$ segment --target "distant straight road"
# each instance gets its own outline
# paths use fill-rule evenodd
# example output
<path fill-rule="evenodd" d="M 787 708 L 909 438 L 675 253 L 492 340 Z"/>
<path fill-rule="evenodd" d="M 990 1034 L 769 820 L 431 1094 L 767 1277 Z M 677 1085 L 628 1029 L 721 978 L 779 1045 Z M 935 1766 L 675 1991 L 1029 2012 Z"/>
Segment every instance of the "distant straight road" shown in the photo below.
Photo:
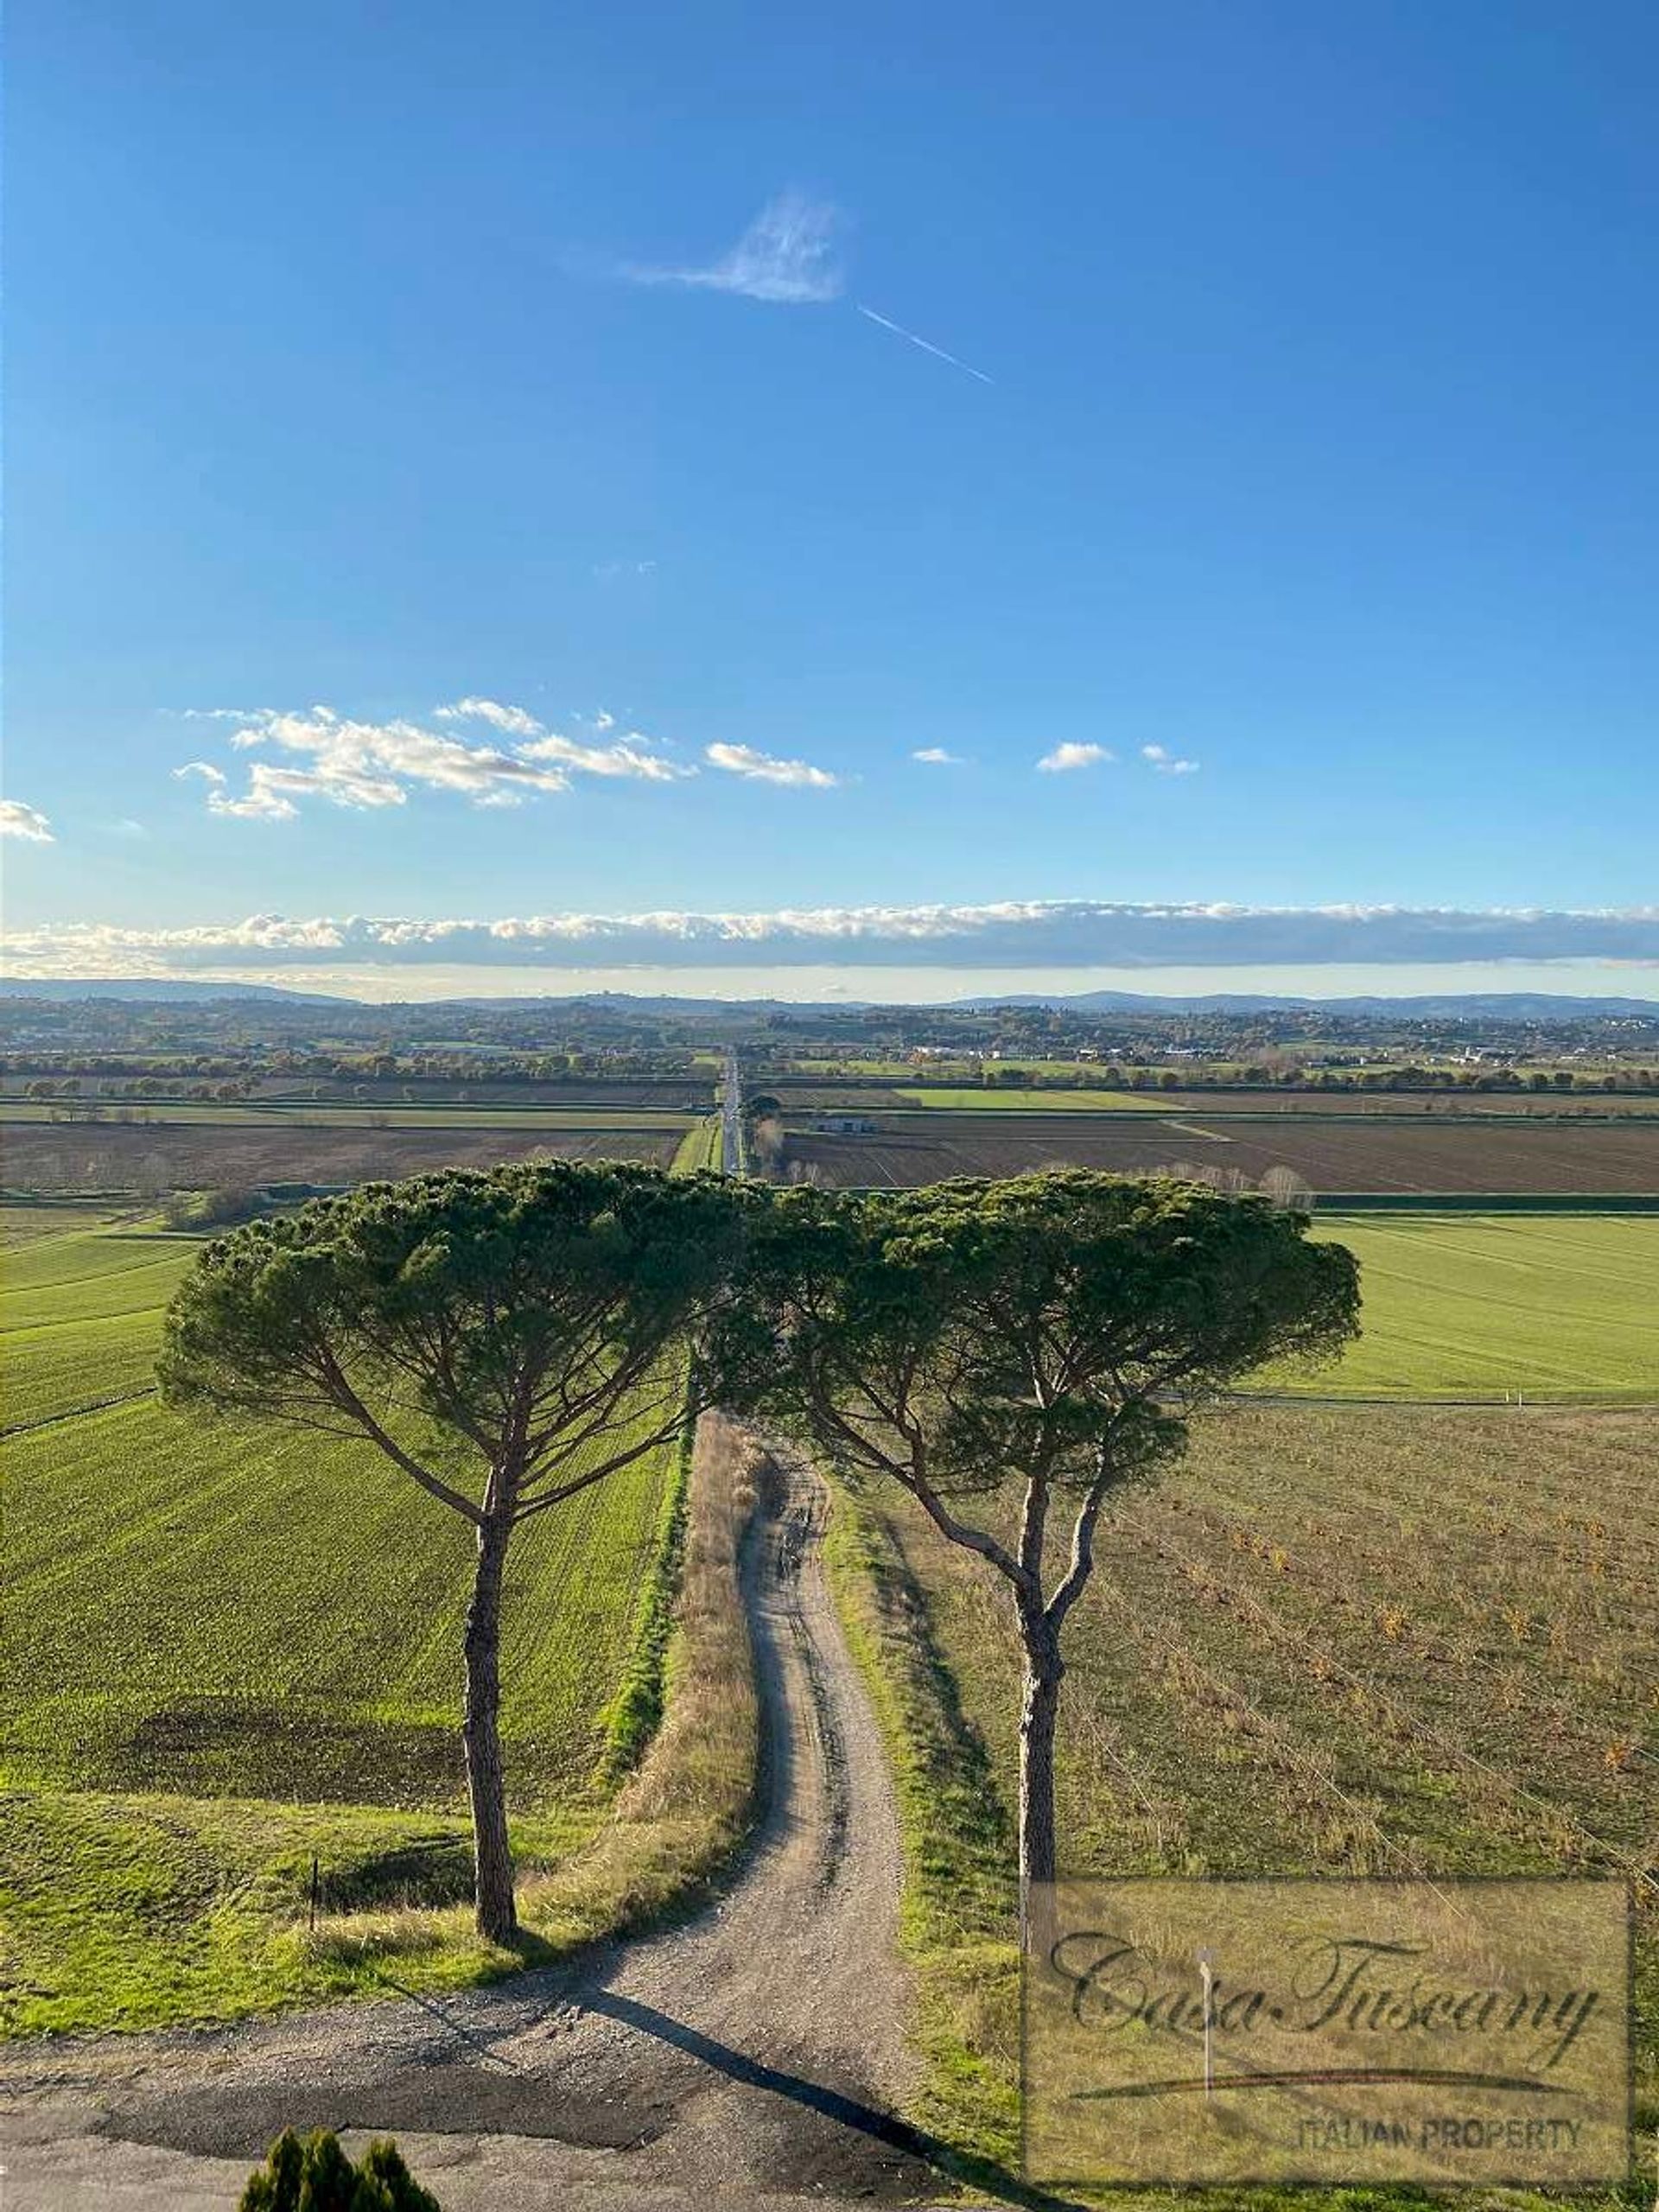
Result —
<path fill-rule="evenodd" d="M 738 1176 L 742 1170 L 741 1076 L 735 1051 L 728 1050 L 726 1057 L 722 1102 L 722 1173 L 728 1176 Z"/>

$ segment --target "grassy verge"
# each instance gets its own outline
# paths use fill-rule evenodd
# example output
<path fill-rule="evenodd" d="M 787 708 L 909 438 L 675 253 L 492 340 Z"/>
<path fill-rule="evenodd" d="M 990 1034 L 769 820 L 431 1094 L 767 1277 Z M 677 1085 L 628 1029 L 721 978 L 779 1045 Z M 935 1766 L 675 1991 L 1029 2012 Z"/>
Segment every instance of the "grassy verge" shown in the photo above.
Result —
<path fill-rule="evenodd" d="M 679 1141 L 671 1165 L 671 1173 L 687 1175 L 702 1170 L 719 1170 L 723 1158 L 721 1116 L 717 1112 L 696 1122 Z"/>
<path fill-rule="evenodd" d="M 436 1990 L 478 1983 L 637 1926 L 701 1894 L 747 1829 L 754 1781 L 758 1723 L 749 1645 L 737 1584 L 737 1551 L 754 1498 L 752 1460 L 731 1431 L 707 1424 L 685 1496 L 679 1586 L 665 1623 L 653 1605 L 644 1619 L 659 1649 L 661 1723 L 614 1801 L 515 1821 L 524 1942 L 511 1952 L 483 1943 L 471 1926 L 469 1837 L 461 1819 L 367 1807 L 93 1791 L 19 1791 L 0 1802 L 6 1841 L 0 1860 L 0 1916 L 7 1932 L 0 1965 L 0 2034 L 131 2030 L 235 2018 L 410 1987 Z M 315 1929 L 308 1925 L 313 1855 L 319 1864 L 323 1908 Z"/>
<path fill-rule="evenodd" d="M 838 1484 L 824 1548 L 830 1584 L 849 1642 L 872 1700 L 894 1776 L 906 1870 L 899 1936 L 917 1988 L 916 2035 L 926 2070 L 911 2119 L 959 2152 L 964 2173 L 976 2159 L 1009 2167 L 1019 2153 L 1016 1904 L 1012 1831 L 994 1783 L 984 1742 L 964 1714 L 933 1634 L 923 1592 L 908 1571 L 888 1521 L 868 1498 Z"/>
<path fill-rule="evenodd" d="M 665 1486 L 659 1510 L 654 1564 L 640 1594 L 633 1626 L 632 1648 L 618 1693 L 602 1718 L 607 1744 L 601 1770 L 606 1781 L 614 1783 L 635 1768 L 661 1723 L 667 1688 L 667 1661 L 684 1559 L 691 1472 L 696 1445 L 696 1433 L 689 1425 L 683 1433 L 673 1474 Z"/>

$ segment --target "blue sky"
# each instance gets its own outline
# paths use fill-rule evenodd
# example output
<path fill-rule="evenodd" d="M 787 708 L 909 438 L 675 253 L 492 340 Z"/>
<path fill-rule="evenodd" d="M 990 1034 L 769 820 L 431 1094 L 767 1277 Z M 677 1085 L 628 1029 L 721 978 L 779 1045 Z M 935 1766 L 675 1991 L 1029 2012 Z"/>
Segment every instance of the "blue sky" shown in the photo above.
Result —
<path fill-rule="evenodd" d="M 471 932 L 461 958 L 526 988 L 572 972 L 736 988 L 792 962 L 855 989 L 943 963 L 955 982 L 1158 975 L 1192 961 L 1123 911 L 1174 906 L 1293 914 L 1193 935 L 1232 985 L 1394 968 L 1659 995 L 1659 303 L 1651 264 L 1659 203 L 1659 19 L 1647 4 L 1211 4 L 777 9 L 210 3 L 16 0 L 11 11 L 7 920 L 20 969 L 283 972 L 435 988 L 433 935 L 337 925 L 667 916 L 653 929 Z M 1328 908 L 1541 912 L 1513 933 L 1310 918 Z M 1608 938 L 1552 916 L 1646 908 Z"/>

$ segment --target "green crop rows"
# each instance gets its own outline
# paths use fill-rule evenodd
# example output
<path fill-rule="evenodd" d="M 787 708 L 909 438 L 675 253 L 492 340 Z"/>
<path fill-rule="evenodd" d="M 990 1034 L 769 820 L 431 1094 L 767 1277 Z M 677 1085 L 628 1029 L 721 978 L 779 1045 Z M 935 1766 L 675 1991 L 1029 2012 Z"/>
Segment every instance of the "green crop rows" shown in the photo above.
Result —
<path fill-rule="evenodd" d="M 1315 1233 L 1348 1244 L 1362 1262 L 1363 1336 L 1332 1369 L 1274 1379 L 1281 1386 L 1316 1395 L 1389 1397 L 1525 1396 L 1659 1402 L 1659 1217 L 1432 1213 L 1319 1217 Z"/>
<path fill-rule="evenodd" d="M 353 1863 L 432 1834 L 458 1838 L 466 1795 L 458 1738 L 461 1628 L 471 1574 L 469 1530 L 362 1444 L 172 1414 L 149 1391 L 164 1301 L 198 1242 L 88 1225 L 7 1240 L 4 1321 L 9 1702 L 0 1894 L 23 1966 L 22 1995 L 0 1989 L 0 2031 L 209 2017 L 282 1999 L 302 1967 L 281 1950 L 313 1847 Z M 504 1612 L 503 1717 L 512 1801 L 530 1858 L 569 1847 L 601 1816 L 605 1709 L 623 1677 L 661 1537 L 661 1501 L 672 1460 L 651 1457 L 530 1524 L 515 1541 Z M 87 1952 L 89 1923 L 121 1931 L 123 1967 Z M 427 1979 L 464 1969 L 460 1956 L 429 1961 Z M 193 1924 L 211 1910 L 213 1940 Z"/>
<path fill-rule="evenodd" d="M 3 1422 L 7 1433 L 134 1395 L 149 1389 L 162 1315 L 172 1290 L 199 1248 L 195 1241 L 88 1225 L 83 1210 L 63 1209 L 71 1226 L 7 1242 L 3 1287 L 0 1287 L 0 1376 L 4 1385 Z M 50 1214 L 50 1209 L 16 1209 L 19 1212 Z"/>

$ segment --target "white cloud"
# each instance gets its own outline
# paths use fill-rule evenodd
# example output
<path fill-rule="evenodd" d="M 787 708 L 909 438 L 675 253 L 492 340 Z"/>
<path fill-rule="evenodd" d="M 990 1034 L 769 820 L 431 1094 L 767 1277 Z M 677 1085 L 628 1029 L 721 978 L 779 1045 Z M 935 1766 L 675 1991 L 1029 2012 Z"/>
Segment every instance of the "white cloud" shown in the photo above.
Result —
<path fill-rule="evenodd" d="M 1097 743 L 1066 741 L 1058 745 L 1036 763 L 1039 772 L 1052 773 L 1072 772 L 1113 760 L 1116 755 Z"/>
<path fill-rule="evenodd" d="M 646 576 L 655 573 L 658 564 L 655 559 L 613 559 L 594 564 L 590 572 L 595 580 L 607 583 L 626 576 Z"/>
<path fill-rule="evenodd" d="M 569 913 L 490 920 L 255 916 L 238 923 L 170 929 L 124 929 L 100 924 L 60 925 L 10 937 L 7 964 L 16 974 L 149 976 L 242 969 L 442 966 L 583 969 L 798 967 L 1000 969 L 1271 967 L 1345 964 L 1585 961 L 1659 964 L 1659 906 L 1592 911 L 1426 909 L 1392 906 L 1249 907 L 1227 904 L 1145 904 L 1035 900 L 969 906 L 800 909 L 760 912 L 646 912 L 609 915 Z"/>
<path fill-rule="evenodd" d="M 709 265 L 623 265 L 620 273 L 632 282 L 713 289 L 772 303 L 794 304 L 823 303 L 840 298 L 845 283 L 835 243 L 841 218 L 833 205 L 788 192 L 768 202 L 731 249 Z"/>
<path fill-rule="evenodd" d="M 800 760 L 779 759 L 747 746 L 717 742 L 705 747 L 705 756 L 713 766 L 745 778 L 793 787 L 823 789 L 834 787 L 839 779 L 830 772 Z"/>
<path fill-rule="evenodd" d="M 449 721 L 470 719 L 482 720 L 506 734 L 531 737 L 540 734 L 544 726 L 526 710 L 515 705 L 505 704 L 486 698 L 469 696 L 454 702 L 439 706 L 433 710 L 436 718 Z"/>
<path fill-rule="evenodd" d="M 913 760 L 926 765 L 962 765 L 961 757 L 954 754 L 943 747 L 932 746 L 914 750 L 911 756 Z"/>
<path fill-rule="evenodd" d="M 43 843 L 55 842 L 48 817 L 38 810 L 16 800 L 0 799 L 0 836 L 16 837 L 29 842 Z"/>
<path fill-rule="evenodd" d="M 180 709 L 165 709 L 162 711 L 176 714 L 178 719 L 217 721 L 247 722 L 271 711 L 266 709 L 248 709 L 221 707 L 202 709 L 191 707 Z"/>
<path fill-rule="evenodd" d="M 433 709 L 433 720 L 449 724 L 482 722 L 510 741 L 499 745 L 402 718 L 379 723 L 355 721 L 321 704 L 299 714 L 268 710 L 241 721 L 227 741 L 234 752 L 279 756 L 253 760 L 245 788 L 233 791 L 225 771 L 209 760 L 190 760 L 172 772 L 178 777 L 200 777 L 207 785 L 207 810 L 223 817 L 276 822 L 295 820 L 306 799 L 361 811 L 403 805 L 412 791 L 453 791 L 483 807 L 510 807 L 535 794 L 567 791 L 575 775 L 665 783 L 697 772 L 669 761 L 639 731 L 610 740 L 614 718 L 601 715 L 591 727 L 606 742 L 553 732 L 525 709 L 473 695 Z"/>
<path fill-rule="evenodd" d="M 648 750 L 652 741 L 635 731 L 610 744 L 595 747 L 552 733 L 524 746 L 520 751 L 526 759 L 555 761 L 582 772 L 602 777 L 629 778 L 663 782 L 677 780 L 696 774 L 696 768 L 678 766 Z M 603 717 L 602 726 L 611 727 L 610 718 Z"/>
<path fill-rule="evenodd" d="M 1160 772 L 1177 776 L 1185 776 L 1198 772 L 1200 765 L 1197 760 L 1173 756 L 1163 745 L 1147 744 L 1141 747 L 1141 756 Z"/>

